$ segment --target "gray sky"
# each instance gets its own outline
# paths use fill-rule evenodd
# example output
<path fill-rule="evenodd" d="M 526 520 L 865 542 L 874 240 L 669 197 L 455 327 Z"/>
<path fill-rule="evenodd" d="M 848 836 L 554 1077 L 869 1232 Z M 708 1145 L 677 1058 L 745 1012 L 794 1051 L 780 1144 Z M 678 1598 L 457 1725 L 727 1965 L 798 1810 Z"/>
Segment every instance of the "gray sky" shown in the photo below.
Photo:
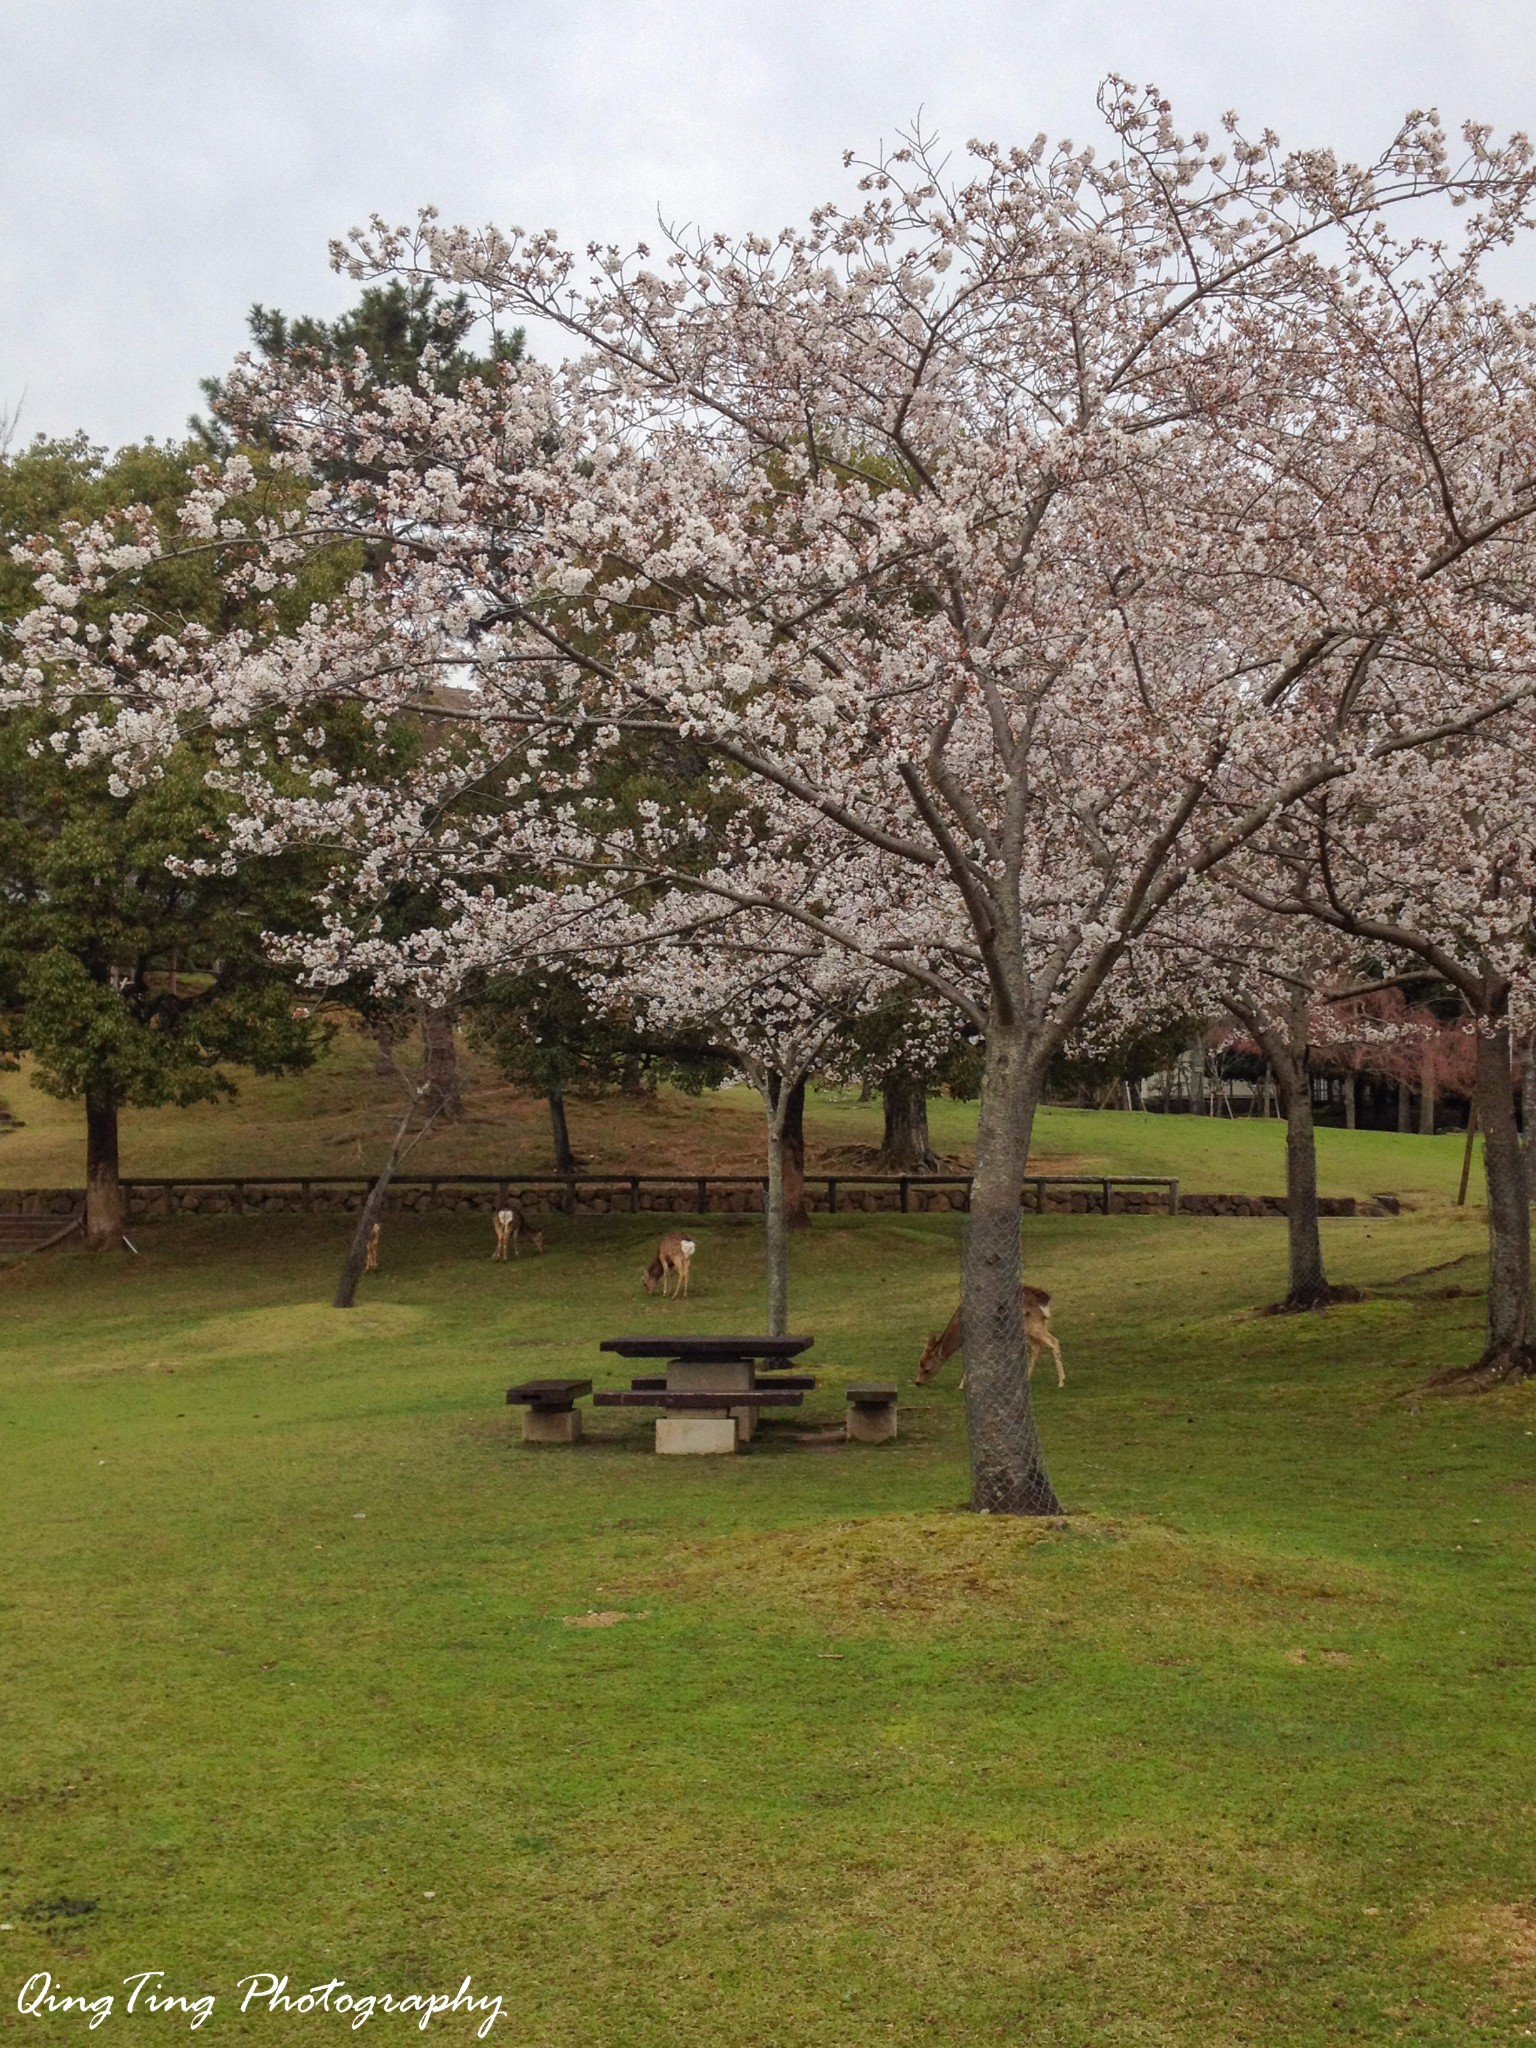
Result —
<path fill-rule="evenodd" d="M 22 402 L 21 433 L 85 430 L 107 442 L 181 431 L 202 375 L 222 370 L 243 342 L 245 309 L 256 298 L 289 311 L 334 312 L 354 295 L 328 268 L 327 240 L 374 211 L 402 220 L 430 201 L 449 219 L 556 228 L 576 242 L 644 237 L 657 216 L 773 231 L 846 186 L 840 151 L 870 151 L 917 112 L 949 143 L 1087 135 L 1095 128 L 1094 86 L 1111 69 L 1169 92 L 1185 129 L 1212 124 L 1229 105 L 1290 141 L 1371 153 L 1410 106 L 1536 129 L 1536 0 L 930 0 L 0 0 L 0 409 Z M 1520 282 L 1536 296 L 1536 260 L 1526 260 Z"/>

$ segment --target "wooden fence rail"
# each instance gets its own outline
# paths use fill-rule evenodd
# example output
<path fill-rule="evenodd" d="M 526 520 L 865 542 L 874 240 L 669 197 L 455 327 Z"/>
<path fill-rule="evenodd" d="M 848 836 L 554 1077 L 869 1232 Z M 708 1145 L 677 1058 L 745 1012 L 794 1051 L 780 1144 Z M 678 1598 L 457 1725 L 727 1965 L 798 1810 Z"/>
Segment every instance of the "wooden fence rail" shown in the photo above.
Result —
<path fill-rule="evenodd" d="M 385 1203 L 390 1213 L 432 1210 L 494 1210 L 513 1198 L 530 1214 L 672 1213 L 701 1215 L 760 1211 L 766 1202 L 767 1176 L 748 1174 L 642 1173 L 543 1175 L 446 1174 L 396 1176 Z M 182 1213 L 342 1213 L 359 1210 L 373 1182 L 368 1175 L 130 1177 L 122 1182 L 128 1215 L 137 1220 Z M 814 1212 L 928 1213 L 969 1209 L 971 1175 L 814 1174 L 805 1176 L 806 1201 Z M 1042 1175 L 1030 1175 L 1023 1187 L 1026 1208 L 1038 1213 L 1050 1210 L 1178 1214 L 1180 1205 L 1178 1178 L 1137 1175 Z M 0 1214 L 68 1214 L 84 1204 L 82 1189 L 0 1189 Z"/>

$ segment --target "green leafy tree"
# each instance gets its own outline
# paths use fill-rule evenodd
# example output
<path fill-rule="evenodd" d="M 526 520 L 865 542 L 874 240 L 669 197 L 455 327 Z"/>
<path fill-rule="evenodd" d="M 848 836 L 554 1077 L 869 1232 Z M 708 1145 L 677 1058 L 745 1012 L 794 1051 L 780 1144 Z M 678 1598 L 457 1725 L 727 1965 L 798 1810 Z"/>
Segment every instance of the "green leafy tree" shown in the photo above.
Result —
<path fill-rule="evenodd" d="M 880 1088 L 883 1110 L 883 1140 L 877 1164 L 890 1172 L 915 1173 L 937 1170 L 940 1163 L 929 1138 L 927 1107 L 929 1096 L 943 1092 L 964 1101 L 979 1093 L 982 1053 L 973 1033 L 951 1015 L 903 991 L 894 991 L 852 1020 L 836 1071 Z"/>
<path fill-rule="evenodd" d="M 206 781 L 207 759 L 188 746 L 169 762 L 163 778 L 133 792 L 116 789 L 108 765 L 68 766 L 51 743 L 54 733 L 46 710 L 0 710 L 0 1048 L 9 1059 L 30 1052 L 40 1086 L 85 1108 L 88 1243 L 100 1247 L 120 1243 L 124 1213 L 118 1175 L 118 1117 L 122 1108 L 183 1105 L 233 1092 L 233 1066 L 274 1074 L 310 1064 L 324 1033 L 267 953 L 263 933 L 300 930 L 312 913 L 313 879 L 301 858 L 243 862 L 233 875 L 218 871 L 229 805 Z M 169 524 L 189 486 L 194 462 L 189 451 L 151 443 L 108 457 L 79 439 L 35 442 L 0 462 L 0 637 L 31 607 L 31 573 L 9 557 L 12 544 L 137 502 Z M 167 563 L 152 598 L 169 619 L 216 618 L 223 602 L 212 561 L 193 557 Z"/>
<path fill-rule="evenodd" d="M 700 1035 L 663 1040 L 639 1032 L 621 1017 L 592 1006 L 573 977 L 558 971 L 535 971 L 490 979 L 468 1012 L 472 1040 L 492 1056 L 501 1072 L 516 1085 L 544 1095 L 549 1106 L 556 1172 L 575 1172 L 578 1162 L 570 1143 L 565 1107 L 565 1094 L 598 1094 L 666 1082 L 693 1094 L 720 1083 L 733 1063 Z"/>
<path fill-rule="evenodd" d="M 350 363 L 361 350 L 376 385 L 415 384 L 425 370 L 434 388 L 453 393 L 469 375 L 480 375 L 497 365 L 519 363 L 525 354 L 524 330 L 493 336 L 488 350 L 482 353 L 465 346 L 478 315 L 463 294 L 440 298 L 431 282 L 415 285 L 394 281 L 363 291 L 357 305 L 331 321 L 307 315 L 292 317 L 257 303 L 251 307 L 246 321 L 254 353 L 270 362 L 303 355 L 325 364 Z M 193 417 L 188 424 L 193 437 L 207 450 L 227 454 L 240 442 L 262 437 L 260 427 L 244 417 L 234 417 L 223 378 L 201 380 L 210 415 Z"/>

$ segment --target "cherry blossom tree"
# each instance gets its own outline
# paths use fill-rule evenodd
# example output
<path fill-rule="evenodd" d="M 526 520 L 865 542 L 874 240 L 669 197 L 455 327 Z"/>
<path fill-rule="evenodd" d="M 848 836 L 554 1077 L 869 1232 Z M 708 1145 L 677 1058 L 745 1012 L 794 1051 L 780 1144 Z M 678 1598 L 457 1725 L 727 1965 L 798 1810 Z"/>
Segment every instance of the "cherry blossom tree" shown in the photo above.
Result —
<path fill-rule="evenodd" d="M 1536 724 L 1527 711 L 1475 736 L 1400 756 L 1365 789 L 1319 793 L 1285 816 L 1241 864 L 1247 898 L 1419 963 L 1458 998 L 1475 1032 L 1474 1107 L 1483 1135 L 1490 1235 L 1487 1340 L 1474 1374 L 1487 1384 L 1532 1371 L 1530 1213 L 1516 1105 L 1514 1048 L 1536 1017 L 1536 845 L 1531 833 L 1528 770 Z M 1418 1064 L 1434 1034 L 1422 1029 Z"/>
<path fill-rule="evenodd" d="M 1228 890 L 1205 891 L 1184 946 L 1174 950 L 1181 918 L 1170 932 L 1160 932 L 1152 954 L 1170 954 L 1172 974 L 1191 984 L 1192 1008 L 1203 1002 L 1223 1009 L 1273 1072 L 1286 1127 L 1288 1286 L 1281 1308 L 1289 1312 L 1320 1309 L 1335 1301 L 1358 1299 L 1358 1289 L 1333 1287 L 1327 1279 L 1320 1231 L 1316 1143 L 1312 1096 L 1315 1039 L 1330 1029 L 1329 995 L 1354 982 L 1359 946 L 1325 928 L 1262 912 Z M 1179 906 L 1187 914 L 1195 905 Z"/>
<path fill-rule="evenodd" d="M 1533 194 L 1531 151 L 1470 128 L 1456 164 L 1433 117 L 1415 115 L 1372 165 L 1282 150 L 1272 135 L 1181 136 L 1161 98 L 1112 84 L 1103 97 L 1108 149 L 974 147 L 962 182 L 918 139 L 868 169 L 859 198 L 775 239 L 673 238 L 662 260 L 597 249 L 588 287 L 552 236 L 375 227 L 340 253 L 355 273 L 462 291 L 497 323 L 556 321 L 584 351 L 563 368 L 503 367 L 449 389 L 378 386 L 343 364 L 257 363 L 224 385 L 311 489 L 301 512 L 236 455 L 188 506 L 187 542 L 222 555 L 233 587 L 278 591 L 317 550 L 362 548 L 371 571 L 298 626 L 170 636 L 131 597 L 160 539 L 128 518 L 36 552 L 39 592 L 17 688 L 74 694 L 81 754 L 110 753 L 124 775 L 196 724 L 222 738 L 224 776 L 249 804 L 251 850 L 371 824 L 362 882 L 417 872 L 445 890 L 445 947 L 475 889 L 514 897 L 526 878 L 638 872 L 687 888 L 710 866 L 717 900 L 793 918 L 806 934 L 953 1004 L 987 1047 L 963 1288 L 974 1504 L 987 1511 L 1056 1512 L 1030 1409 L 1018 1307 L 1020 1196 L 1034 1111 L 1050 1061 L 1171 903 L 1296 803 L 1508 710 L 1536 686 L 1527 628 L 1531 333 L 1481 294 L 1480 261 L 1524 224 Z M 715 804 L 750 807 L 757 841 L 791 847 L 818 820 L 869 862 L 868 906 L 773 901 L 705 849 Z M 445 737 L 389 785 L 338 779 L 322 759 L 327 706 L 357 700 L 380 722 L 413 709 Z M 616 788 L 648 753 L 654 765 L 687 756 L 701 844 L 676 817 L 663 854 L 617 819 Z M 1465 207 L 1451 252 L 1388 231 L 1394 210 L 1437 199 Z M 106 635 L 75 630 L 77 594 L 115 587 L 124 603 Z"/>
<path fill-rule="evenodd" d="M 814 939 L 796 919 L 779 911 L 723 909 L 694 893 L 664 897 L 647 912 L 607 919 L 608 938 L 624 950 L 624 966 L 589 973 L 592 990 L 641 1018 L 653 1032 L 701 1031 L 715 1048 L 729 1055 L 760 1096 L 764 1111 L 767 1170 L 765 1213 L 768 1331 L 776 1336 L 787 1333 L 789 1275 L 785 1140 L 790 1103 L 848 1030 L 852 1019 L 891 979 L 840 945 Z"/>

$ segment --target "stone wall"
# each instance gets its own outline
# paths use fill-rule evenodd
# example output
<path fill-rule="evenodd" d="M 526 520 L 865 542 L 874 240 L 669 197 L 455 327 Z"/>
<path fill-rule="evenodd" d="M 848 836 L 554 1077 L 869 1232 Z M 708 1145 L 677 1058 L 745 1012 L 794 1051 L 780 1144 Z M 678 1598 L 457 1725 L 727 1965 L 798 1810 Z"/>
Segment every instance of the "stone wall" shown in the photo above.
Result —
<path fill-rule="evenodd" d="M 167 1187 L 125 1183 L 127 1215 L 133 1222 L 177 1215 L 356 1214 L 365 1200 L 366 1182 L 307 1186 L 297 1179 L 278 1183 L 253 1182 L 235 1186 L 186 1181 Z M 573 1191 L 562 1186 L 476 1185 L 445 1180 L 435 1187 L 399 1182 L 388 1191 L 385 1214 L 454 1213 L 490 1215 L 508 1195 L 531 1217 L 631 1214 L 636 1197 L 623 1178 L 577 1184 Z M 1178 1203 L 1183 1215 L 1277 1217 L 1286 1213 L 1285 1197 L 1185 1192 Z M 84 1209 L 83 1189 L 0 1189 L 0 1214 L 68 1217 Z M 1052 1214 L 1104 1213 L 1104 1191 L 1099 1185 L 1025 1187 L 1024 1208 Z M 834 1183 L 837 1213 L 890 1214 L 901 1209 L 901 1188 L 896 1180 L 880 1184 Z M 637 1205 L 642 1213 L 700 1215 L 697 1181 L 690 1177 L 671 1185 L 641 1186 Z M 969 1202 L 965 1186 L 926 1186 L 914 1180 L 907 1184 L 909 1214 L 964 1212 Z M 1110 1214 L 1167 1214 L 1169 1191 L 1159 1187 L 1115 1187 L 1109 1194 Z M 765 1197 L 761 1185 L 709 1186 L 708 1214 L 760 1214 Z M 1384 1194 L 1368 1200 L 1320 1198 L 1319 1209 L 1323 1216 L 1378 1216 L 1398 1213 L 1398 1198 Z M 826 1185 L 812 1181 L 807 1192 L 812 1213 L 828 1213 Z"/>

